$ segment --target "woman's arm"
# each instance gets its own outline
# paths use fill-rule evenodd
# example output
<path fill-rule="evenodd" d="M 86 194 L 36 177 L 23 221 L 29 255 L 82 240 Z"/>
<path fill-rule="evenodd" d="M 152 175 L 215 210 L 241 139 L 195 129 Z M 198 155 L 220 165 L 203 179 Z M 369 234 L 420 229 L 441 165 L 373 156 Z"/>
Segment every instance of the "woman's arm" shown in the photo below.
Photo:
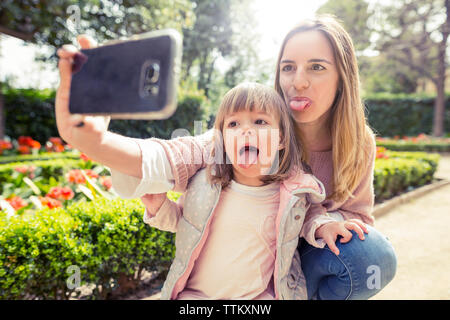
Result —
<path fill-rule="evenodd" d="M 212 144 L 212 130 L 201 135 L 182 137 L 170 140 L 159 139 L 155 138 L 147 139 L 134 139 L 140 151 L 140 156 L 142 157 L 141 166 L 142 177 L 139 178 L 124 174 L 118 170 L 111 169 L 112 182 L 115 190 L 122 198 L 138 198 L 148 194 L 153 194 L 164 193 L 170 190 L 181 192 L 185 192 L 189 178 L 193 176 L 198 170 L 206 166 L 207 160 Z"/>

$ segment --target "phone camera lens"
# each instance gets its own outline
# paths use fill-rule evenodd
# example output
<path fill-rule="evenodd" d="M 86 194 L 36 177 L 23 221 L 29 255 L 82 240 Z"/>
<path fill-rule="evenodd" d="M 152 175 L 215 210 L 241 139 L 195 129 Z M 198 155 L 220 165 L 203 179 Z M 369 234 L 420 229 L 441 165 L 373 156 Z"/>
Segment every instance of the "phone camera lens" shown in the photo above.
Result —
<path fill-rule="evenodd" d="M 160 73 L 160 69 L 159 64 L 155 63 L 152 63 L 148 68 L 147 66 L 146 75 L 146 83 L 154 84 L 158 82 Z"/>

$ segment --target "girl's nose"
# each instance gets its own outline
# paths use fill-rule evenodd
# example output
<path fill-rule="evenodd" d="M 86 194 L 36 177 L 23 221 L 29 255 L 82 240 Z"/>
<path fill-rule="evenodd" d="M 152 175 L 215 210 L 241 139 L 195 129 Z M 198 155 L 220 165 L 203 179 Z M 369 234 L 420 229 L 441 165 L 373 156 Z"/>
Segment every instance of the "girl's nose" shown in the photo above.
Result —
<path fill-rule="evenodd" d="M 241 135 L 247 135 L 254 136 L 256 132 L 254 128 L 250 125 L 245 125 L 242 127 L 242 131 Z"/>
<path fill-rule="evenodd" d="M 310 82 L 305 72 L 302 72 L 302 70 L 298 70 L 295 76 L 293 85 L 297 91 L 300 91 L 306 89 L 310 86 Z"/>

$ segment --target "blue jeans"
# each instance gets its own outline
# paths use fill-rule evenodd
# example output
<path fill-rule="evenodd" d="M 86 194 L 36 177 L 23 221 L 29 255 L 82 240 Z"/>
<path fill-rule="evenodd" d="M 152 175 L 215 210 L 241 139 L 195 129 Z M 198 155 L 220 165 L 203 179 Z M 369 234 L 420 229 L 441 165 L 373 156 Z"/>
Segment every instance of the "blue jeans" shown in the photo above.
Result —
<path fill-rule="evenodd" d="M 326 246 L 322 249 L 311 246 L 302 238 L 298 248 L 300 254 L 302 267 L 306 279 L 308 299 L 329 300 L 362 300 L 367 299 L 376 294 L 392 280 L 395 274 L 397 262 L 394 250 L 387 238 L 371 226 L 368 225 L 369 233 L 364 235 L 366 240 L 360 240 L 356 232 L 350 230 L 354 237 L 347 243 L 340 243 L 340 236 L 335 243 L 341 253 L 337 256 Z"/>

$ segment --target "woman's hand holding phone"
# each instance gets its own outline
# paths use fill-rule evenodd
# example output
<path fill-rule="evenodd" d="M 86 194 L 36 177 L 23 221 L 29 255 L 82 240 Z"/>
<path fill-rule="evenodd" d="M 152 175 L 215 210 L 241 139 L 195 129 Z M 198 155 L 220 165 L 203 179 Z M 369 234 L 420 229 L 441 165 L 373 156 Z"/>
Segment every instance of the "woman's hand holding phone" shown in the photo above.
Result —
<path fill-rule="evenodd" d="M 102 116 L 92 116 L 74 115 L 69 112 L 70 90 L 74 64 L 78 55 L 82 55 L 74 45 L 64 45 L 62 48 L 58 49 L 57 54 L 59 58 L 58 66 L 60 75 L 60 84 L 57 90 L 55 101 L 55 110 L 57 127 L 60 135 L 64 140 L 75 148 L 83 152 L 90 150 L 95 150 L 97 146 L 101 144 L 109 125 L 110 117 Z M 81 35 L 76 38 L 82 49 L 94 48 L 98 45 L 94 39 L 86 35 Z"/>
<path fill-rule="evenodd" d="M 55 110 L 57 126 L 61 138 L 78 150 L 85 153 L 89 157 L 112 169 L 117 170 L 125 174 L 139 178 L 142 178 L 142 161 L 140 148 L 135 139 L 123 136 L 107 131 L 110 119 L 110 116 L 88 116 L 77 114 L 71 114 L 69 108 L 71 85 L 74 63 L 77 54 L 82 54 L 74 45 L 65 45 L 56 52 L 60 58 L 58 65 L 60 76 L 60 84 L 57 90 L 55 101 Z M 97 46 L 95 40 L 88 36 L 84 35 L 79 35 L 77 39 L 82 49 L 93 48 Z"/>

